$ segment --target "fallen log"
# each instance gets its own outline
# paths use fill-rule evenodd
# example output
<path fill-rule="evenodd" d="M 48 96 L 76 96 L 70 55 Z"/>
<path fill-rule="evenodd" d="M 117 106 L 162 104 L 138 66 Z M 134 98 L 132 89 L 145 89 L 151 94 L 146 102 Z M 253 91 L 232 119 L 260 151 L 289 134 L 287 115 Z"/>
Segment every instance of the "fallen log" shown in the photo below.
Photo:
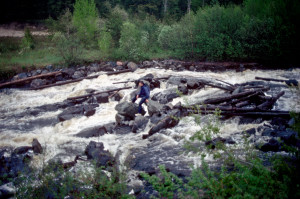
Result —
<path fill-rule="evenodd" d="M 117 91 L 128 89 L 130 89 L 133 87 L 122 87 L 124 88 L 111 89 L 111 90 L 96 92 L 84 95 L 73 97 L 67 98 L 67 100 L 73 100 L 81 98 L 89 97 L 95 95 L 101 94 L 104 93 L 108 93 L 112 92 Z"/>
<path fill-rule="evenodd" d="M 129 80 L 127 81 L 115 82 L 112 84 L 118 84 L 125 83 L 134 82 L 138 80 Z M 153 80 L 160 80 L 165 79 L 169 79 L 170 76 L 166 77 L 156 78 L 153 78 Z"/>
<path fill-rule="evenodd" d="M 223 102 L 234 99 L 240 98 L 242 97 L 251 95 L 256 93 L 262 90 L 249 90 L 251 91 L 247 91 L 240 93 L 231 95 L 223 97 L 221 97 L 210 99 L 204 100 L 203 104 L 215 104 Z"/>
<path fill-rule="evenodd" d="M 261 92 L 256 92 L 252 94 L 241 98 L 237 99 L 232 102 L 229 103 L 233 105 L 236 104 L 237 104 L 244 101 L 248 101 L 257 96 L 258 97 L 260 97 Z"/>
<path fill-rule="evenodd" d="M 298 86 L 299 84 L 299 82 L 298 81 L 294 79 L 284 80 L 271 78 L 255 77 L 255 79 L 267 81 L 270 81 L 283 82 L 290 86 Z"/>
<path fill-rule="evenodd" d="M 285 94 L 284 90 L 283 92 L 282 90 L 281 92 L 276 95 L 276 96 L 271 98 L 271 99 L 266 101 L 258 106 L 256 107 L 260 110 L 268 110 L 272 108 L 275 103 L 279 98 Z"/>
<path fill-rule="evenodd" d="M 201 83 L 209 86 L 217 88 L 228 91 L 232 91 L 230 92 L 234 91 L 234 88 L 227 86 L 229 87 L 221 86 L 223 85 L 213 84 L 212 83 L 205 81 L 200 81 Z"/>
<path fill-rule="evenodd" d="M 22 83 L 33 80 L 35 79 L 48 77 L 58 75 L 62 73 L 61 71 L 56 71 L 58 72 L 55 72 L 44 74 L 34 76 L 27 78 L 22 79 L 13 81 L 0 84 L 0 88 L 8 86 Z"/>
<path fill-rule="evenodd" d="M 239 108 L 245 106 L 249 105 L 252 103 L 249 101 L 242 101 L 244 102 L 240 102 L 235 105 L 235 106 Z"/>
<path fill-rule="evenodd" d="M 69 80 L 61 82 L 59 82 L 52 84 L 41 86 L 36 88 L 32 88 L 32 90 L 37 90 L 51 87 L 64 85 L 66 84 L 73 83 L 81 81 L 85 79 L 89 79 L 98 78 L 99 76 L 100 75 L 95 75 L 93 76 L 89 76 L 80 78 L 73 80 Z M 113 75 L 122 73 L 131 72 L 132 70 L 130 69 L 127 69 L 118 71 L 104 73 L 107 75 Z"/>

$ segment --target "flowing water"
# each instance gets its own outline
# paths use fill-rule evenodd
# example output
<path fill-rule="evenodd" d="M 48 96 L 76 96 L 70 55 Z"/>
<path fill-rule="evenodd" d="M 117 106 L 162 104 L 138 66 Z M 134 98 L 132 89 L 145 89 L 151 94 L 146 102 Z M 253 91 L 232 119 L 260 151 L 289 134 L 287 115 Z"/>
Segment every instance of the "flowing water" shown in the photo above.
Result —
<path fill-rule="evenodd" d="M 113 84 L 113 82 L 130 80 L 134 80 L 151 73 L 156 77 L 164 77 L 169 75 L 199 77 L 206 78 L 213 78 L 229 82 L 230 84 L 242 83 L 255 80 L 255 76 L 289 79 L 296 79 L 300 82 L 300 69 L 294 69 L 293 71 L 275 70 L 247 70 L 243 72 L 228 71 L 219 73 L 211 72 L 195 72 L 187 71 L 177 72 L 169 70 L 154 68 L 150 69 L 139 69 L 133 73 L 126 73 L 110 76 L 103 74 L 95 79 L 85 80 L 75 83 L 35 91 L 15 89 L 5 90 L 0 94 L 0 149 L 6 147 L 15 147 L 31 145 L 32 139 L 37 138 L 45 149 L 45 154 L 34 157 L 32 164 L 38 167 L 44 162 L 56 157 L 58 157 L 66 161 L 73 159 L 75 155 L 82 154 L 85 148 L 90 141 L 99 141 L 104 143 L 105 148 L 118 158 L 118 160 L 122 165 L 130 155 L 135 154 L 149 153 L 149 158 L 155 161 L 172 165 L 180 165 L 179 162 L 184 162 L 192 164 L 196 166 L 200 164 L 200 158 L 192 155 L 184 155 L 180 153 L 183 149 L 184 140 L 189 137 L 197 130 L 202 127 L 197 126 L 192 119 L 188 117 L 180 121 L 179 125 L 171 129 L 167 129 L 150 137 L 150 138 L 143 140 L 141 136 L 149 131 L 150 123 L 143 132 L 122 134 L 106 134 L 100 137 L 86 138 L 81 138 L 72 136 L 84 129 L 109 123 L 115 121 L 116 112 L 114 108 L 118 102 L 110 101 L 109 103 L 101 104 L 97 107 L 94 115 L 89 117 L 83 116 L 62 122 L 55 122 L 58 114 L 64 110 L 58 110 L 47 112 L 40 112 L 30 115 L 30 111 L 37 107 L 47 104 L 52 104 L 61 102 L 70 97 L 86 94 L 86 89 L 93 89 L 100 91 L 126 86 L 134 86 L 134 83 L 120 84 Z M 300 110 L 296 95 L 287 87 L 282 82 L 280 86 L 268 92 L 269 95 L 275 94 L 284 89 L 287 93 L 278 101 L 274 109 L 287 111 L 292 110 Z M 232 136 L 237 133 L 261 125 L 260 123 L 251 124 L 239 124 L 239 118 L 237 117 L 225 121 L 221 128 L 221 137 L 231 137 L 238 142 L 241 136 Z M 205 89 L 199 90 L 195 90 L 188 98 L 189 102 L 194 103 L 224 92 L 224 91 L 214 88 L 206 87 Z M 163 82 L 161 88 L 152 90 L 151 95 L 162 91 L 167 88 L 176 87 Z M 130 93 L 135 89 L 132 89 L 120 91 L 124 96 L 122 100 L 129 100 Z M 172 103 L 174 105 L 179 101 L 183 101 L 183 98 L 175 98 Z"/>

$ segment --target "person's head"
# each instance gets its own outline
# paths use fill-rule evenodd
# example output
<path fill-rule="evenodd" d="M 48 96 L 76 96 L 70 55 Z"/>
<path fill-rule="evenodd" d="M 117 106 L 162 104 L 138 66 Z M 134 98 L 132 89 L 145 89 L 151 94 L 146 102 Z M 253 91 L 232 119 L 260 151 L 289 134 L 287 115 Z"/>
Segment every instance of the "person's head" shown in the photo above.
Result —
<path fill-rule="evenodd" d="M 142 81 L 140 81 L 139 84 L 140 87 L 144 86 L 144 82 Z"/>

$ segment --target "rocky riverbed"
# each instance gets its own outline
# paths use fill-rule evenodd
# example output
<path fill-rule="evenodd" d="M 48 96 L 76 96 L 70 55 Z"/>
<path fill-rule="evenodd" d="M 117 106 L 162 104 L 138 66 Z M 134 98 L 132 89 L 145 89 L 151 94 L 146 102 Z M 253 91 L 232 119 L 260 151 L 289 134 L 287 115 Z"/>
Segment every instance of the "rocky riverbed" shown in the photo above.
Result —
<path fill-rule="evenodd" d="M 107 166 L 116 165 L 119 169 L 127 172 L 127 185 L 139 198 L 150 197 L 145 193 L 139 192 L 145 184 L 139 177 L 140 172 L 155 173 L 159 165 L 165 165 L 172 172 L 181 177 L 185 177 L 190 174 L 191 166 L 201 166 L 201 157 L 192 153 L 185 154 L 184 143 L 193 133 L 201 128 L 191 117 L 185 116 L 180 120 L 174 121 L 172 117 L 165 119 L 169 116 L 176 116 L 181 117 L 180 107 L 187 101 L 193 105 L 207 99 L 224 95 L 226 91 L 197 83 L 196 78 L 215 79 L 228 82 L 233 85 L 249 82 L 253 85 L 263 85 L 271 88 L 263 94 L 267 96 L 273 96 L 282 91 L 286 92 L 271 109 L 278 111 L 300 111 L 297 94 L 284 83 L 268 82 L 255 80 L 255 76 L 283 79 L 294 79 L 300 81 L 300 69 L 284 70 L 269 70 L 255 69 L 257 65 L 230 64 L 226 65 L 195 63 L 189 63 L 170 60 L 165 61 L 146 61 L 139 65 L 132 63 L 120 63 L 110 62 L 64 69 L 57 68 L 50 66 L 44 69 L 16 75 L 12 81 L 40 74 L 46 74 L 55 71 L 64 71 L 60 75 L 43 79 L 39 79 L 23 83 L 15 87 L 1 88 L 0 99 L 0 173 L 3 183 L 7 183 L 3 176 L 16 177 L 18 172 L 30 168 L 40 169 L 47 162 L 56 160 L 65 163 L 73 161 L 76 155 L 88 160 L 93 159 L 101 166 Z M 237 116 L 223 118 L 220 137 L 229 145 L 236 144 L 242 151 L 243 147 L 243 135 L 247 135 L 254 146 L 262 145 L 260 151 L 269 154 L 277 153 L 285 154 L 284 147 L 275 139 L 279 137 L 287 144 L 300 146 L 295 132 L 290 129 L 293 121 L 285 117 L 271 117 L 267 118 L 258 116 L 253 117 Z M 129 102 L 136 89 L 136 81 L 143 78 L 151 87 L 151 101 L 148 107 L 144 106 L 146 116 L 134 116 L 137 107 Z M 88 75 L 100 75 L 96 78 L 86 79 L 73 83 L 36 90 L 30 90 L 41 86 L 57 82 L 81 78 Z M 70 98 L 92 93 L 115 89 L 129 87 L 131 88 L 109 93 L 104 92 L 100 94 L 74 100 L 67 100 Z M 135 71 L 107 76 L 106 72 L 123 70 L 130 68 Z M 205 159 L 209 162 L 214 162 L 213 156 L 207 155 Z M 126 83 L 113 84 L 121 81 L 130 81 Z M 179 95 L 177 90 L 181 91 L 184 95 Z M 80 161 L 75 167 L 81 167 Z"/>

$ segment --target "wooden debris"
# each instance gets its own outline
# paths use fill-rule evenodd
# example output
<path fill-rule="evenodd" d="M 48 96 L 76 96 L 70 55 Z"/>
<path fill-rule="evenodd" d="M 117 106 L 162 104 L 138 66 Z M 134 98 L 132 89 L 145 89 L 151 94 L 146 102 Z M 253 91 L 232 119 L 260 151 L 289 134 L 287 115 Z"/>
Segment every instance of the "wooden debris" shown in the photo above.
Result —
<path fill-rule="evenodd" d="M 33 90 L 37 90 L 51 87 L 64 85 L 66 84 L 73 83 L 81 81 L 85 79 L 90 79 L 97 78 L 100 76 L 98 75 L 93 75 L 95 76 L 90 76 L 79 78 L 74 80 L 70 80 L 59 82 L 52 84 L 41 86 L 36 88 L 32 88 Z M 118 71 L 104 73 L 107 75 L 114 75 L 122 73 L 130 72 L 133 70 L 129 69 L 127 69 Z"/>
<path fill-rule="evenodd" d="M 61 71 L 56 71 L 58 72 L 55 72 L 44 74 L 34 76 L 27 78 L 17 80 L 13 81 L 0 84 L 0 88 L 9 86 L 18 84 L 23 83 L 29 81 L 31 81 L 35 79 L 43 78 L 52 76 L 56 76 L 62 73 Z"/>
<path fill-rule="evenodd" d="M 133 87 L 122 87 L 124 88 L 120 88 L 108 90 L 106 91 L 96 92 L 84 95 L 74 97 L 68 98 L 66 99 L 71 100 L 73 100 L 81 98 L 89 97 L 91 96 L 100 94 L 104 93 L 108 93 L 112 92 L 117 91 L 128 89 L 130 89 Z"/>

